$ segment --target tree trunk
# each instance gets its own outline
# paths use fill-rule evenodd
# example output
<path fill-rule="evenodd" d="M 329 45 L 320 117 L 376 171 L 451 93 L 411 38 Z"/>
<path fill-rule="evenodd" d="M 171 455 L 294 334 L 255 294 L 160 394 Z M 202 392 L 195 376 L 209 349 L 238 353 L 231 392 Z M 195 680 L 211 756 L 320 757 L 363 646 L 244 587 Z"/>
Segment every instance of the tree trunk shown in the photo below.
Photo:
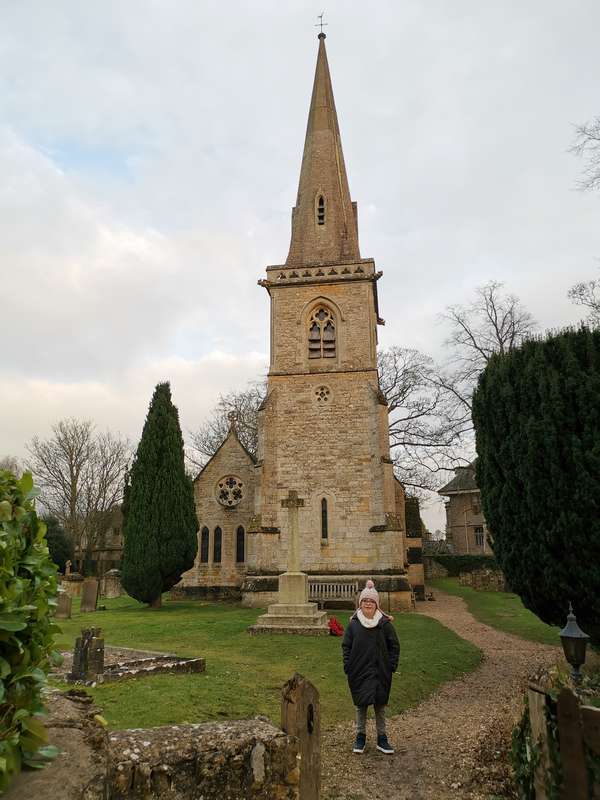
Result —
<path fill-rule="evenodd" d="M 156 598 L 149 604 L 152 609 L 160 609 L 162 605 L 162 594 L 159 594 L 157 598 Z"/>

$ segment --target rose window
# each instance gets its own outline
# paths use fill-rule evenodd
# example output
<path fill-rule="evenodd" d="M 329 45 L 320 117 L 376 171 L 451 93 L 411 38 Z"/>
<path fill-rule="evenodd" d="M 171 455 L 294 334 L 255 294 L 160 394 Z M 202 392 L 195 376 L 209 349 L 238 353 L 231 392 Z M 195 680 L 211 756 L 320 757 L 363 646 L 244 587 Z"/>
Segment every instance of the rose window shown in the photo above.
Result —
<path fill-rule="evenodd" d="M 232 476 L 227 476 L 219 481 L 217 487 L 217 499 L 224 507 L 234 507 L 243 499 L 243 485 L 239 478 Z"/>

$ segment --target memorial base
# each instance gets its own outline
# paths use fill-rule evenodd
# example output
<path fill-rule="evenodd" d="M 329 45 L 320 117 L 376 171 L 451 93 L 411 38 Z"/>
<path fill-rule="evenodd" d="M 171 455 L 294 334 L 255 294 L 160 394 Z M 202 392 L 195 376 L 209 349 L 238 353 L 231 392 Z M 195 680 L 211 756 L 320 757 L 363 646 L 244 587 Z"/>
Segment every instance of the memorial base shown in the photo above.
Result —
<path fill-rule="evenodd" d="M 300 572 L 287 572 L 279 576 L 279 583 L 278 602 L 269 606 L 266 614 L 261 615 L 253 626 L 247 630 L 252 634 L 273 634 L 277 633 L 301 635 L 329 635 L 328 621 L 326 613 L 319 611 L 317 604 L 308 602 L 308 576 Z"/>

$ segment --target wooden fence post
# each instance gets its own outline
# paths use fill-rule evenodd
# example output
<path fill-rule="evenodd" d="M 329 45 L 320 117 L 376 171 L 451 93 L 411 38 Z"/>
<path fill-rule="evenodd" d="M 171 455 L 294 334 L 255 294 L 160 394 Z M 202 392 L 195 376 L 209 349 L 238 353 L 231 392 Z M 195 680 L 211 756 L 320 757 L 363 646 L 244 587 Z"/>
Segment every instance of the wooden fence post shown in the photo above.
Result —
<path fill-rule="evenodd" d="M 583 727 L 578 699 L 570 689 L 564 687 L 560 693 L 557 705 L 557 714 L 562 772 L 561 800 L 588 800 L 588 789 L 587 770 L 583 742 Z"/>
<path fill-rule="evenodd" d="M 320 740 L 320 706 L 318 689 L 297 672 L 282 688 L 282 702 L 281 727 L 289 735 L 296 737 L 299 741 L 300 769 L 300 800 L 319 800 L 321 769 Z"/>
<path fill-rule="evenodd" d="M 600 708 L 589 706 L 581 706 L 581 712 L 583 731 L 583 736 L 586 747 L 597 757 L 600 757 Z M 592 798 L 600 798 L 600 783 L 594 782 Z"/>
<path fill-rule="evenodd" d="M 536 800 L 548 800 L 546 781 L 551 769 L 548 740 L 547 723 L 545 710 L 547 701 L 545 693 L 534 686 L 530 684 L 528 692 L 529 713 L 533 744 L 539 747 L 539 759 L 534 776 L 534 787 Z"/>

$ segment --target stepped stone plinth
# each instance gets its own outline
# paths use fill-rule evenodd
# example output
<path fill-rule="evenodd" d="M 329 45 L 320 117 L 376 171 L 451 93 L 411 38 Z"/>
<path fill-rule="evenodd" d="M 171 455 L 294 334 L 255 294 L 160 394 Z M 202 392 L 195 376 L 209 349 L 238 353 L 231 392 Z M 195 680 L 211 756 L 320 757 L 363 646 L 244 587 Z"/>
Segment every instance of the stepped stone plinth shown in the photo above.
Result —
<path fill-rule="evenodd" d="M 303 505 L 304 501 L 297 496 L 297 492 L 290 491 L 288 497 L 282 501 L 282 506 L 288 508 L 290 519 L 290 548 L 288 562 L 288 571 L 279 576 L 278 603 L 269 606 L 266 614 L 261 615 L 253 626 L 248 629 L 250 634 L 275 633 L 310 635 L 329 635 L 327 613 L 319 611 L 317 603 L 308 603 L 308 576 L 299 570 L 298 513 L 298 507 Z"/>

